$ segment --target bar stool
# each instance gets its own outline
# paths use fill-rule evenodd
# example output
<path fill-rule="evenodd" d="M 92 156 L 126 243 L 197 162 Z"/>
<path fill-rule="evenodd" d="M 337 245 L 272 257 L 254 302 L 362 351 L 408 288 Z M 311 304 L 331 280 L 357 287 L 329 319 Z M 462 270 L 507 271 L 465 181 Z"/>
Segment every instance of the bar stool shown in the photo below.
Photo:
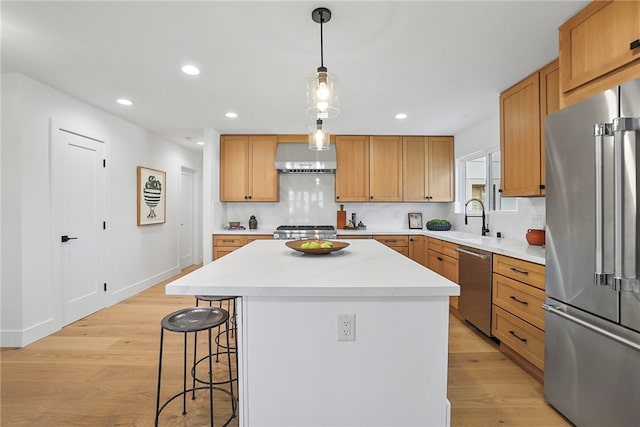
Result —
<path fill-rule="evenodd" d="M 176 398 L 183 396 L 183 410 L 182 415 L 186 415 L 186 394 L 193 391 L 195 399 L 195 390 L 209 390 L 210 424 L 214 426 L 213 394 L 214 390 L 223 392 L 229 395 L 232 403 L 232 413 L 230 418 L 225 422 L 224 427 L 235 417 L 236 409 L 236 403 L 233 391 L 231 360 L 230 351 L 227 350 L 229 381 L 231 391 L 215 386 L 211 357 L 208 357 L 209 363 L 209 377 L 207 381 L 200 381 L 205 385 L 191 388 L 187 389 L 186 383 L 187 369 L 187 337 L 189 333 L 194 333 L 194 341 L 198 331 L 208 331 L 208 354 L 212 355 L 212 329 L 223 324 L 227 325 L 226 339 L 227 349 L 229 346 L 229 334 L 228 330 L 229 314 L 225 309 L 210 307 L 197 307 L 184 309 L 168 314 L 162 319 L 161 326 L 157 393 L 155 423 L 157 427 L 160 414 L 165 407 Z M 172 332 L 182 333 L 184 337 L 183 360 L 183 390 L 170 397 L 164 404 L 160 407 L 160 397 L 162 373 L 164 334 L 165 330 Z"/>
<path fill-rule="evenodd" d="M 229 323 L 231 324 L 231 337 L 234 338 L 237 333 L 237 325 L 236 300 L 236 296 L 223 296 L 201 295 L 195 295 L 196 307 L 198 307 L 200 301 L 204 301 L 209 302 L 209 307 L 212 307 L 214 302 L 218 302 L 219 308 L 222 308 L 224 302 L 227 302 L 230 315 Z M 222 344 L 220 342 L 220 338 L 223 333 L 219 325 L 218 332 L 215 339 L 216 343 L 216 362 L 219 362 L 220 347 L 227 348 Z M 236 352 L 236 346 L 231 346 L 229 351 Z M 237 358 L 237 352 L 236 354 L 236 360 Z M 237 359 L 236 364 L 237 366 Z"/>

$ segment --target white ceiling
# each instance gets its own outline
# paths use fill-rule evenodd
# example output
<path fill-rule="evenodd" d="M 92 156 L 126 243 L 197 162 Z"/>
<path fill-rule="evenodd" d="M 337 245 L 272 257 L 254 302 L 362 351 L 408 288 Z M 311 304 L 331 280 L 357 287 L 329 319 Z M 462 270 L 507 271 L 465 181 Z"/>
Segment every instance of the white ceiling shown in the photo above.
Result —
<path fill-rule="evenodd" d="M 224 133 L 306 133 L 313 120 L 305 115 L 306 79 L 320 64 L 320 26 L 311 20 L 311 11 L 320 5 L 331 9 L 333 17 L 324 27 L 324 63 L 339 78 L 341 105 L 340 115 L 326 122 L 336 134 L 454 134 L 497 111 L 500 92 L 558 56 L 557 27 L 589 1 L 333 1 L 195 1 L 18 2 L 2 1 L 2 72 L 20 72 L 174 141 L 192 146 L 207 126 Z M 202 72 L 198 77 L 184 75 L 179 69 L 186 63 L 196 64 Z M 114 102 L 119 96 L 135 100 L 133 107 L 124 107 Z M 228 120 L 223 114 L 232 109 L 240 117 Z M 408 114 L 408 118 L 399 122 L 393 116 L 400 111 Z"/>

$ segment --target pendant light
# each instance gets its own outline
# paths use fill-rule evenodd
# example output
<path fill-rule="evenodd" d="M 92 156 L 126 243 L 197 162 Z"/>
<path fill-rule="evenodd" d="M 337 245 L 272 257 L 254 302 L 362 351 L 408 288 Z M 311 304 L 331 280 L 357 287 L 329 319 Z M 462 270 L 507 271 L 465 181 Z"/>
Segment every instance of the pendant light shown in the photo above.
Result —
<path fill-rule="evenodd" d="M 337 116 L 339 112 L 339 105 L 336 90 L 337 79 L 333 74 L 328 72 L 323 60 L 323 24 L 329 22 L 331 18 L 331 12 L 329 9 L 320 7 L 313 10 L 312 15 L 312 20 L 320 25 L 320 65 L 317 69 L 317 72 L 312 74 L 307 81 L 307 107 L 306 114 L 317 119 L 324 119 Z"/>
<path fill-rule="evenodd" d="M 322 151 L 329 150 L 330 146 L 330 135 L 326 127 L 323 123 L 323 119 L 317 119 L 316 124 L 310 128 L 308 143 L 309 150 L 318 151 Z"/>

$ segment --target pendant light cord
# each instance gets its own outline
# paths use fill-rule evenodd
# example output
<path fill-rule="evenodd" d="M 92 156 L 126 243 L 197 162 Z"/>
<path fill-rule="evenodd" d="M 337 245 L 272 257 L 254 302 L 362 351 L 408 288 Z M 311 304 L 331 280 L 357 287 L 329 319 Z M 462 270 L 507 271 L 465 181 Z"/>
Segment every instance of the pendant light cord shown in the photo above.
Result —
<path fill-rule="evenodd" d="M 325 14 L 321 13 L 320 20 L 320 26 L 321 46 L 321 67 L 323 67 L 324 69 L 323 56 L 323 29 L 324 15 Z"/>

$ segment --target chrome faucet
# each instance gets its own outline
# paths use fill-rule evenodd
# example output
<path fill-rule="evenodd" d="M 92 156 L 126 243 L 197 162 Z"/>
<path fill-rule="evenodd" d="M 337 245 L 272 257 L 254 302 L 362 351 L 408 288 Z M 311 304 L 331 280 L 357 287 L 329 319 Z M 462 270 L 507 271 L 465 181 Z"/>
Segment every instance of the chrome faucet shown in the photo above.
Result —
<path fill-rule="evenodd" d="M 468 223 L 468 218 L 471 217 L 481 217 L 477 215 L 468 215 L 467 212 L 467 208 L 468 204 L 474 201 L 478 202 L 481 206 L 482 208 L 482 212 L 481 216 L 482 220 L 482 230 L 481 232 L 482 236 L 486 236 L 489 231 L 490 231 L 486 225 L 486 220 L 484 204 L 483 204 L 482 200 L 481 200 L 477 198 L 472 198 L 468 200 L 467 200 L 465 204 L 465 225 L 469 224 Z"/>

